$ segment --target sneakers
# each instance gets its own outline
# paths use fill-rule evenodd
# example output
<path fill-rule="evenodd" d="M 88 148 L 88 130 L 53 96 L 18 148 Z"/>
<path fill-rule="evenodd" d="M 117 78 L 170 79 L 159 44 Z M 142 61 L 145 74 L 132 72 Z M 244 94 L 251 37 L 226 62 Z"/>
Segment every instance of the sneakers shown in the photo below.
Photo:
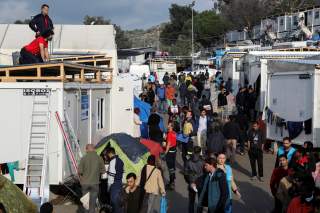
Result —
<path fill-rule="evenodd" d="M 258 177 L 258 179 L 260 182 L 264 182 L 264 181 L 263 177 Z"/>
<path fill-rule="evenodd" d="M 251 179 L 253 181 L 257 180 L 257 176 L 252 176 Z"/>
<path fill-rule="evenodd" d="M 175 190 L 175 184 L 173 183 L 169 184 L 167 184 L 166 187 L 166 189 L 171 191 Z"/>

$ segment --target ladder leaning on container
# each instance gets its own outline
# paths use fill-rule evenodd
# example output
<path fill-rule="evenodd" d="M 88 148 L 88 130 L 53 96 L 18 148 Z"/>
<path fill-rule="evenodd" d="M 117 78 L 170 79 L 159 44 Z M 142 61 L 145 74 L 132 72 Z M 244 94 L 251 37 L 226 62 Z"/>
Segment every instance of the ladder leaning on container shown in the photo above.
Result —
<path fill-rule="evenodd" d="M 27 152 L 25 171 L 25 175 L 23 191 L 33 199 L 36 203 L 41 204 L 49 200 L 48 161 L 48 145 L 50 113 L 49 107 L 50 103 L 50 92 L 42 96 L 33 96 L 33 104 L 32 109 L 29 140 Z"/>
<path fill-rule="evenodd" d="M 72 166 L 73 166 L 73 170 L 77 177 L 79 174 L 79 173 L 77 161 L 72 148 L 72 141 L 70 141 L 70 135 L 66 132 L 66 128 L 60 117 L 59 112 L 56 111 L 55 114 L 55 116 L 61 131 L 64 139 L 67 150 L 68 153 L 71 160 Z"/>

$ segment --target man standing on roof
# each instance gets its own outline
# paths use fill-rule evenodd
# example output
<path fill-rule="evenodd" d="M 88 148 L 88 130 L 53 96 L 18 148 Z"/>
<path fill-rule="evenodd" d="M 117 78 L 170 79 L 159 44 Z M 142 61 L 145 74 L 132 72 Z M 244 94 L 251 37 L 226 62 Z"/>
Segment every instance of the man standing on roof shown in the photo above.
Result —
<path fill-rule="evenodd" d="M 36 37 L 38 37 L 48 30 L 52 30 L 54 29 L 52 20 L 50 18 L 48 15 L 49 11 L 49 7 L 47 4 L 43 4 L 41 7 L 41 13 L 33 17 L 34 18 L 30 21 L 29 26 L 36 34 Z"/>
<path fill-rule="evenodd" d="M 40 36 L 35 39 L 29 44 L 25 46 L 21 49 L 19 63 L 21 64 L 25 64 L 42 63 L 49 60 L 48 43 L 48 41 L 51 41 L 54 34 L 53 30 L 48 30 L 44 32 Z"/>

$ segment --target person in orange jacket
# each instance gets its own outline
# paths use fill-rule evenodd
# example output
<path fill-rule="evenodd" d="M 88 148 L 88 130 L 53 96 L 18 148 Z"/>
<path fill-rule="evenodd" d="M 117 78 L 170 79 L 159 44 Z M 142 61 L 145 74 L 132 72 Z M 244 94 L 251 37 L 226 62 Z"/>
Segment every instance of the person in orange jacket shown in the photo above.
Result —
<path fill-rule="evenodd" d="M 169 84 L 168 84 L 166 88 L 166 97 L 168 105 L 168 106 L 172 106 L 172 101 L 175 97 L 175 95 L 176 91 L 174 87 Z"/>

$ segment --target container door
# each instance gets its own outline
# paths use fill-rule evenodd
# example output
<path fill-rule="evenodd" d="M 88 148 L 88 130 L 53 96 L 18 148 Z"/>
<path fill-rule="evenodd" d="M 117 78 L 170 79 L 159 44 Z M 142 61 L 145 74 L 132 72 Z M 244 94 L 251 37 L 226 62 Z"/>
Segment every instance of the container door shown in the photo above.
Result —
<path fill-rule="evenodd" d="M 120 76 L 114 76 L 113 81 L 111 92 L 111 129 L 112 133 L 118 133 L 123 132 L 132 135 L 133 133 L 133 107 L 134 109 L 133 102 L 134 98 L 133 93 L 133 78 L 129 75 L 122 75 Z"/>

